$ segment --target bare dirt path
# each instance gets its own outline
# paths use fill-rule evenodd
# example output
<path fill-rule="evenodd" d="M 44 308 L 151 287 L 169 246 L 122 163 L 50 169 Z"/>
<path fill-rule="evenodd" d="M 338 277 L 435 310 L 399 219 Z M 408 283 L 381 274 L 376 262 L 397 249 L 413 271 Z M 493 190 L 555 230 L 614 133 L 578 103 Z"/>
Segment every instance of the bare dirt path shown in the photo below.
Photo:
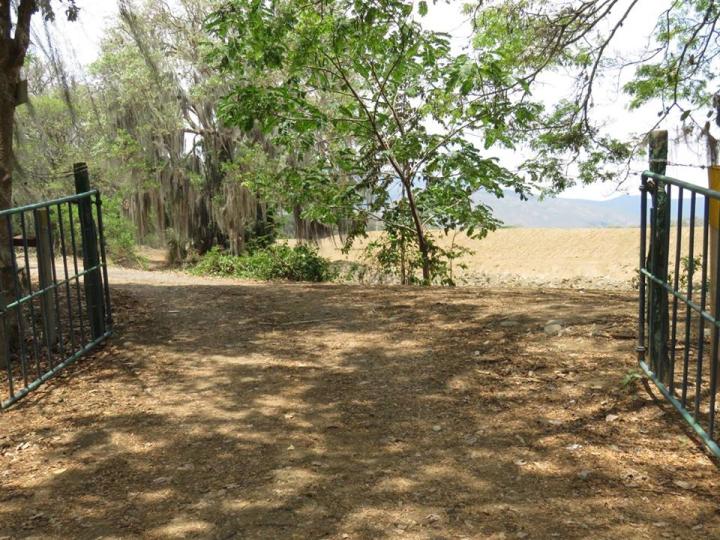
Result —
<path fill-rule="evenodd" d="M 630 293 L 524 290 L 381 288 L 340 285 L 259 284 L 197 278 L 164 272 L 112 271 L 118 333 L 104 350 L 81 362 L 0 417 L 0 538 L 63 538 L 359 539 L 662 538 L 693 539 L 720 538 L 720 472 L 693 442 L 671 409 L 653 400 L 639 383 L 622 389 L 622 377 L 633 368 L 635 298 Z M 562 321 L 562 335 L 547 335 L 542 328 L 551 318 Z"/>

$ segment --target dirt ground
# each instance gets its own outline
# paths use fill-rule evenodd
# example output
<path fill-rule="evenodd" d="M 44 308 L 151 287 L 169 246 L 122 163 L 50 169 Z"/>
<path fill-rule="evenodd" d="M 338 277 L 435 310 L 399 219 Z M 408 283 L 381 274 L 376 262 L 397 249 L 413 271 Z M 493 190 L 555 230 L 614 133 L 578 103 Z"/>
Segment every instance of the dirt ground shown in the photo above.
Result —
<path fill-rule="evenodd" d="M 198 278 L 176 273 L 114 270 L 111 274 L 118 332 L 102 351 L 82 361 L 0 416 L 0 539 L 171 538 L 246 539 L 580 539 L 720 539 L 720 473 L 669 406 L 655 399 L 637 380 L 623 388 L 622 379 L 634 369 L 635 296 L 631 293 L 553 289 L 433 289 L 344 285 L 264 284 Z M 548 335 L 543 329 L 551 319 L 561 321 L 561 335 Z"/>

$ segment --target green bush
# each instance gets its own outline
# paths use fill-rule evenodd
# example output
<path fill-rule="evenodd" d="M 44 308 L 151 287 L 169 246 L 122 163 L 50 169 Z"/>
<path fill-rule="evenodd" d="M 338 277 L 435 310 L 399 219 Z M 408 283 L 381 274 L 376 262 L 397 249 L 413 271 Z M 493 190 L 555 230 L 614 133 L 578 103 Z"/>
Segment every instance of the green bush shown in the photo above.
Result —
<path fill-rule="evenodd" d="M 123 215 L 121 204 L 121 198 L 119 197 L 105 197 L 102 201 L 104 233 L 106 242 L 107 257 L 115 263 L 121 264 L 142 265 L 143 263 L 142 257 L 137 252 L 137 247 L 133 225 L 130 220 Z"/>
<path fill-rule="evenodd" d="M 284 244 L 279 244 L 256 250 L 250 253 L 239 256 L 234 256 L 226 253 L 216 247 L 204 255 L 196 266 L 192 268 L 191 272 L 198 275 L 228 276 L 264 280 L 283 280 L 320 282 L 329 280 L 333 278 L 330 262 L 318 254 L 317 249 L 304 245 L 292 247 Z"/>

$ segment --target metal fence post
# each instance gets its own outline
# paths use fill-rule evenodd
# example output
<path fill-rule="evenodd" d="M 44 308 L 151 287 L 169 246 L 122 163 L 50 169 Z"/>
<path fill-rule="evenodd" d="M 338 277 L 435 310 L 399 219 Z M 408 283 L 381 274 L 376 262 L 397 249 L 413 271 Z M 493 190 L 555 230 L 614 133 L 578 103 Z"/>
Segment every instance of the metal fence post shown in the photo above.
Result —
<path fill-rule="evenodd" d="M 84 272 L 88 272 L 84 275 L 84 286 L 87 309 L 91 332 L 93 339 L 99 339 L 105 332 L 105 311 L 98 244 L 97 228 L 93 217 L 91 197 L 79 199 L 78 204 L 81 233 Z M 90 184 L 87 163 L 75 163 L 74 168 L 75 186 L 77 194 L 85 193 L 90 191 Z"/>
<path fill-rule="evenodd" d="M 650 287 L 650 325 L 649 332 L 651 364 L 659 379 L 663 381 L 668 365 L 669 308 L 668 293 L 661 286 L 653 282 Z M 655 222 L 652 233 L 651 242 L 650 272 L 663 282 L 667 282 L 668 272 L 671 219 L 670 210 L 671 202 L 665 190 L 664 182 L 656 181 L 654 201 L 655 205 L 653 218 Z M 668 132 L 664 130 L 652 131 L 649 137 L 649 144 L 650 170 L 654 173 L 665 175 L 668 153 Z"/>

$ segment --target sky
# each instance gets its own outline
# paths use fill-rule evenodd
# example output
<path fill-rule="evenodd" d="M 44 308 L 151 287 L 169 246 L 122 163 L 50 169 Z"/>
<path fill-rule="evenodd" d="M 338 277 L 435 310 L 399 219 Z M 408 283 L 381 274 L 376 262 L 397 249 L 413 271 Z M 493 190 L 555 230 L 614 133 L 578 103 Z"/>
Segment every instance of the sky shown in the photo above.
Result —
<path fill-rule="evenodd" d="M 70 24 L 58 16 L 56 41 L 66 57 L 79 72 L 97 58 L 104 30 L 118 14 L 117 0 L 76 0 L 81 9 L 79 21 Z M 637 111 L 627 111 L 628 100 L 619 89 L 631 74 L 630 69 L 600 80 L 595 98 L 595 116 L 607 119 L 606 128 L 619 135 L 643 132 L 651 127 L 657 119 L 658 106 L 651 105 Z M 615 37 L 610 52 L 628 55 L 641 50 L 646 44 L 658 16 L 667 0 L 641 0 L 631 16 Z M 445 32 L 451 35 L 453 47 L 459 53 L 469 45 L 471 36 L 471 24 L 461 10 L 462 2 L 430 4 L 428 16 L 423 19 L 423 24 L 433 30 Z M 638 194 L 639 176 L 635 174 L 619 186 L 614 182 L 573 187 L 563 193 L 561 197 L 601 200 L 627 193 Z M 707 161 L 700 142 L 689 145 L 671 141 L 669 158 L 670 162 L 704 165 Z M 669 166 L 667 174 L 684 180 L 703 185 L 707 184 L 707 172 L 699 168 Z M 557 95 L 569 81 L 557 76 L 546 79 L 536 92 L 539 97 Z M 525 158 L 522 153 L 502 152 L 497 154 L 505 165 L 511 166 Z M 671 118 L 661 127 L 670 131 L 671 140 L 679 130 L 679 118 Z M 642 160 L 633 164 L 633 170 L 640 171 L 647 167 Z"/>

